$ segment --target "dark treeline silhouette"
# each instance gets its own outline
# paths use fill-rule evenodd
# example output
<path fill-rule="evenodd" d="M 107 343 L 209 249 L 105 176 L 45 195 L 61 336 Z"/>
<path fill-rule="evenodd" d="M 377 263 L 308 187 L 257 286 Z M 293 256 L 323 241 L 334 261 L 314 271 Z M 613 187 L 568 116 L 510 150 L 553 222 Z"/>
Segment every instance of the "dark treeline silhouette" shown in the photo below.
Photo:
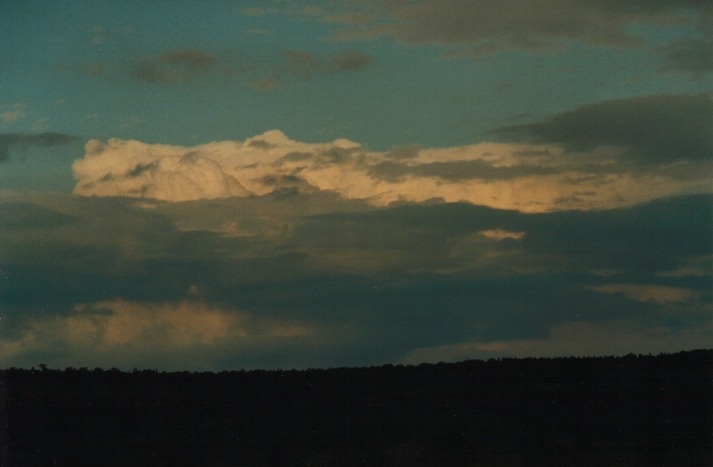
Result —
<path fill-rule="evenodd" d="M 713 465 L 713 350 L 699 350 L 668 355 L 588 358 L 508 359 L 400 366 L 293 371 L 236 371 L 209 373 L 68 369 L 8 369 L 0 372 L 0 465 L 75 465 L 341 465 L 664 465 Z"/>

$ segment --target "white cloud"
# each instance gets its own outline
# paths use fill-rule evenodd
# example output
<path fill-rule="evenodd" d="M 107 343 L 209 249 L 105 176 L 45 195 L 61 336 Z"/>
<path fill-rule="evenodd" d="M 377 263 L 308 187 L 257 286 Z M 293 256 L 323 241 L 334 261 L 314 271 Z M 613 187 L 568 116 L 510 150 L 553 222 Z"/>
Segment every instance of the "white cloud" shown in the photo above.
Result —
<path fill-rule="evenodd" d="M 631 168 L 625 169 L 608 160 L 598 165 L 585 157 L 573 157 L 555 145 L 506 144 L 484 143 L 447 148 L 412 150 L 404 157 L 397 152 L 367 151 L 355 142 L 345 139 L 324 143 L 306 143 L 292 140 L 277 129 L 244 140 L 216 142 L 190 147 L 148 144 L 137 141 L 111 139 L 105 144 L 93 139 L 87 143 L 84 157 L 72 165 L 77 182 L 74 193 L 86 196 L 123 196 L 163 200 L 171 202 L 239 196 L 263 195 L 288 188 L 333 191 L 348 199 L 362 199 L 381 206 L 394 202 L 421 202 L 436 198 L 451 202 L 463 201 L 504 209 L 515 209 L 525 212 L 542 212 L 567 209 L 603 209 L 631 205 L 667 195 L 705 191 L 708 180 L 697 178 L 687 180 L 670 178 L 663 173 L 642 174 Z"/>
<path fill-rule="evenodd" d="M 75 192 L 82 195 L 111 196 L 124 196 L 176 201 L 218 198 L 232 196 L 246 196 L 250 194 L 237 180 L 225 172 L 218 162 L 197 152 L 174 146 L 162 145 L 150 145 L 136 141 L 124 141 L 111 139 L 106 146 L 96 140 L 89 141 L 85 147 L 85 158 L 77 161 L 73 165 L 74 176 L 79 180 Z"/>

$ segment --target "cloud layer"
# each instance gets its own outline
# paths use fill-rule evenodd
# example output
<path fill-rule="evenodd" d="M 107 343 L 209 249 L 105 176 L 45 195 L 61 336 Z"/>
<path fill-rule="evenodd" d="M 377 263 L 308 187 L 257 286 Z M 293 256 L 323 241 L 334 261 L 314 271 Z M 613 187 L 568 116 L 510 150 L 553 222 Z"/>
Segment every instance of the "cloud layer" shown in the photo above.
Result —
<path fill-rule="evenodd" d="M 706 195 L 663 199 L 625 209 L 528 214 L 461 203 L 426 203 L 377 207 L 322 191 L 288 191 L 267 196 L 236 197 L 173 203 L 123 197 L 6 197 L 0 200 L 0 326 L 0 366 L 106 366 L 173 369 L 275 368 L 334 366 L 502 356 L 593 354 L 672 351 L 709 345 L 713 342 L 712 196 Z"/>
<path fill-rule="evenodd" d="M 365 200 L 376 206 L 399 202 L 422 202 L 435 199 L 451 202 L 464 201 L 480 205 L 531 212 L 573 209 L 601 209 L 631 205 L 664 196 L 708 191 L 713 169 L 713 100 L 706 94 L 694 96 L 684 95 L 648 96 L 590 104 L 552 117 L 544 122 L 496 129 L 492 133 L 505 142 L 484 143 L 448 148 L 398 148 L 383 152 L 372 151 L 344 138 L 326 143 L 306 143 L 293 140 L 277 129 L 242 141 L 215 142 L 192 147 L 169 146 L 116 139 L 104 143 L 94 140 L 87 142 L 84 158 L 73 163 L 77 194 L 87 196 L 124 196 L 176 201 L 254 196 L 290 191 L 305 192 L 318 190 L 334 192 L 346 199 Z"/>
<path fill-rule="evenodd" d="M 703 38 L 685 39 L 666 52 L 668 67 L 707 71 L 710 54 L 702 52 L 702 41 L 706 41 L 710 33 L 706 23 L 712 8 L 697 0 L 687 0 L 664 2 L 614 2 L 607 0 L 548 0 L 502 1 L 480 0 L 473 1 L 445 0 L 437 2 L 419 0 L 408 2 L 368 2 L 369 7 L 346 7 L 309 11 L 313 15 L 319 15 L 323 20 L 339 24 L 340 28 L 334 32 L 334 39 L 370 38 L 389 35 L 402 43 L 415 45 L 436 44 L 447 47 L 449 56 L 467 55 L 474 56 L 488 55 L 508 50 L 535 52 L 559 49 L 567 43 L 577 42 L 588 45 L 615 47 L 629 47 L 643 45 L 643 38 L 634 32 L 634 25 L 646 24 L 659 26 L 686 23 L 698 27 Z"/>
<path fill-rule="evenodd" d="M 651 163 L 684 160 L 694 161 L 713 158 L 713 97 L 709 94 L 695 95 L 665 95 L 645 96 L 627 99 L 605 101 L 583 106 L 554 116 L 544 122 L 496 129 L 493 133 L 507 140 L 528 140 L 543 143 L 560 143 L 573 150 L 585 151 L 607 146 L 620 147 L 641 161 Z"/>

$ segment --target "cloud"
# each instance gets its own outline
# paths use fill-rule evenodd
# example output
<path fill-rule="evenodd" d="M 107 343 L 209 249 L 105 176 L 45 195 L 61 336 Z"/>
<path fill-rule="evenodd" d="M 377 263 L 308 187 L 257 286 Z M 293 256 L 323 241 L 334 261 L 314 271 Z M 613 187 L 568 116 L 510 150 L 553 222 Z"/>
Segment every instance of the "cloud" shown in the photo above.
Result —
<path fill-rule="evenodd" d="M 709 73 L 713 71 L 713 38 L 697 38 L 695 39 L 682 39 L 667 46 L 662 49 L 663 54 L 662 63 L 659 69 L 661 71 L 673 71 L 690 73 L 695 75 L 699 75 Z"/>
<path fill-rule="evenodd" d="M 561 173 L 562 168 L 521 164 L 510 166 L 495 166 L 483 160 L 467 160 L 463 161 L 437 162 L 428 162 L 416 165 L 387 161 L 379 163 L 372 168 L 372 173 L 378 178 L 390 181 L 404 180 L 410 176 L 425 177 L 435 177 L 448 181 L 455 181 L 472 179 L 495 180 L 511 180 L 528 176 L 549 175 Z"/>
<path fill-rule="evenodd" d="M 540 51 L 555 48 L 573 40 L 590 45 L 624 47 L 641 45 L 643 38 L 631 32 L 634 25 L 644 23 L 656 26 L 688 21 L 700 12 L 701 1 L 649 2 L 613 2 L 609 0 L 554 0 L 529 0 L 514 2 L 444 0 L 437 2 L 422 1 L 412 2 L 369 2 L 370 15 L 358 14 L 363 7 L 342 7 L 325 13 L 320 17 L 326 21 L 341 24 L 342 28 L 334 32 L 334 38 L 341 39 L 370 38 L 387 35 L 404 44 L 438 44 L 450 48 L 449 55 L 487 55 L 510 49 L 529 51 Z"/>
<path fill-rule="evenodd" d="M 149 361 L 164 358 L 163 365 L 182 369 L 203 367 L 224 352 L 236 353 L 266 342 L 304 338 L 311 335 L 313 330 L 299 323 L 256 318 L 246 313 L 187 300 L 173 303 L 146 303 L 115 299 L 87 304 L 77 304 L 68 315 L 33 321 L 12 338 L 0 338 L 0 361 L 15 361 L 37 353 L 50 351 L 81 361 L 83 366 L 119 366 L 123 368 L 142 367 Z M 172 361 L 177 356 L 179 361 Z"/>
<path fill-rule="evenodd" d="M 307 51 L 294 49 L 287 49 L 282 51 L 282 62 L 271 71 L 270 75 L 259 79 L 251 83 L 251 86 L 262 91 L 270 91 L 278 88 L 282 85 L 296 79 L 306 79 L 321 75 L 333 73 L 345 73 L 365 69 L 373 63 L 372 55 L 359 51 L 341 52 L 331 56 L 319 56 Z"/>
<path fill-rule="evenodd" d="M 16 103 L 13 105 L 5 108 L 8 109 L 0 114 L 0 118 L 3 122 L 8 123 L 13 123 L 17 121 L 26 117 L 26 111 L 27 107 L 26 104 L 20 103 Z"/>
<path fill-rule="evenodd" d="M 713 247 L 710 237 L 713 221 L 710 195 L 660 200 L 626 209 L 588 212 L 568 211 L 534 215 L 470 205 L 465 203 L 453 204 L 403 205 L 381 210 L 321 215 L 295 227 L 292 239 L 304 246 L 303 250 L 321 258 L 349 253 L 352 257 L 343 264 L 352 271 L 374 264 L 387 269 L 411 268 L 455 271 L 478 269 L 494 275 L 539 272 L 553 275 L 590 272 L 597 277 L 596 285 L 601 285 L 598 270 L 630 271 L 634 275 L 658 273 L 666 274 L 682 269 L 695 271 L 668 285 L 702 292 L 706 286 L 697 277 L 709 276 L 704 262 Z M 615 279 L 622 283 L 629 283 L 622 276 Z M 507 238 L 518 241 L 492 241 Z M 665 285 L 658 279 L 651 284 Z"/>
<path fill-rule="evenodd" d="M 599 286 L 591 286 L 590 289 L 600 293 L 615 294 L 621 294 L 633 300 L 646 302 L 650 301 L 658 303 L 681 302 L 687 302 L 699 296 L 699 292 L 683 288 L 667 286 L 647 284 L 607 284 Z"/>
<path fill-rule="evenodd" d="M 318 190 L 336 193 L 346 199 L 365 200 L 374 205 L 383 206 L 396 202 L 424 202 L 435 199 L 452 202 L 465 201 L 480 205 L 531 212 L 571 209 L 602 209 L 636 204 L 663 196 L 710 191 L 711 163 L 703 155 L 708 144 L 703 131 L 707 102 L 680 102 L 674 99 L 671 112 L 660 119 L 668 123 L 688 108 L 699 119 L 686 127 L 678 121 L 663 134 L 655 134 L 661 125 L 656 121 L 652 128 L 641 128 L 634 111 L 638 106 L 625 102 L 623 114 L 632 118 L 632 135 L 616 129 L 612 136 L 607 131 L 613 126 L 604 118 L 617 113 L 618 103 L 572 111 L 573 124 L 559 115 L 547 123 L 498 130 L 498 134 L 510 136 L 527 132 L 557 135 L 556 142 L 484 143 L 448 148 L 404 148 L 383 152 L 365 150 L 359 143 L 344 139 L 323 143 L 306 143 L 292 140 L 277 129 L 242 141 L 215 142 L 192 147 L 173 146 L 112 139 L 105 144 L 94 139 L 86 144 L 85 157 L 74 162 L 75 194 L 87 196 L 123 196 L 182 201 L 240 196 L 260 196 L 290 190 L 297 193 Z M 623 151 L 598 144 L 612 144 L 620 139 L 632 152 L 655 146 L 658 152 L 650 158 L 678 164 L 640 170 Z M 672 154 L 661 149 L 678 147 L 690 147 L 689 152 Z M 572 145 L 576 145 L 579 153 L 569 154 Z"/>
<path fill-rule="evenodd" d="M 12 201 L 0 204 L 0 229 L 31 229 L 43 226 L 54 228 L 60 227 L 71 223 L 75 219 L 70 215 L 65 214 L 30 203 L 22 201 Z"/>
<path fill-rule="evenodd" d="M 211 53 L 197 49 L 179 49 L 166 51 L 158 55 L 141 58 L 134 63 L 130 72 L 130 76 L 141 81 L 152 84 L 171 84 L 191 82 L 209 75 L 220 70 L 218 58 Z"/>
<path fill-rule="evenodd" d="M 682 95 L 654 95 L 599 102 L 582 106 L 554 116 L 542 122 L 494 129 L 491 133 L 503 139 L 562 144 L 570 150 L 590 151 L 599 147 L 614 146 L 623 148 L 640 162 L 657 163 L 676 161 L 696 161 L 713 159 L 713 99 L 710 94 Z"/>
<path fill-rule="evenodd" d="M 112 139 L 105 145 L 96 140 L 91 140 L 85 145 L 86 158 L 76 161 L 72 166 L 75 176 L 79 181 L 74 192 L 85 195 L 141 197 L 175 201 L 217 198 L 231 196 L 246 196 L 250 194 L 235 178 L 224 172 L 218 162 L 189 149 L 165 145 L 149 145 L 136 141 L 123 141 Z"/>
<path fill-rule="evenodd" d="M 694 37 L 685 37 L 663 46 L 659 50 L 662 54 L 660 71 L 668 71 L 689 73 L 695 76 L 700 76 L 713 71 L 713 8 L 709 5 L 703 9 L 698 21 L 697 27 L 698 35 Z"/>
<path fill-rule="evenodd" d="M 340 197 L 335 192 L 290 190 L 262 196 L 220 198 L 177 203 L 122 197 L 14 196 L 0 203 L 0 307 L 4 332 L 0 338 L 0 361 L 3 365 L 98 366 L 207 369 L 365 365 L 397 361 L 407 357 L 431 359 L 551 354 L 678 350 L 710 341 L 712 196 L 665 199 L 624 209 L 531 214 L 460 203 L 403 204 L 383 207 Z M 280 156 L 289 145 L 283 134 L 267 133 L 246 142 L 254 156 L 298 164 L 346 157 L 326 146 L 320 159 L 306 149 Z M 356 149 L 344 140 L 337 147 Z"/>
<path fill-rule="evenodd" d="M 700 256 L 698 257 L 691 258 L 684 264 L 679 266 L 675 269 L 670 270 L 658 273 L 657 275 L 663 277 L 687 277 L 696 276 L 700 277 L 707 276 L 713 276 L 713 256 Z"/>
<path fill-rule="evenodd" d="M 354 70 L 364 68 L 372 63 L 372 56 L 362 52 L 345 52 L 334 57 L 334 64 L 337 70 L 345 71 L 348 70 Z"/>
<path fill-rule="evenodd" d="M 525 232 L 519 231 L 510 231 L 502 229 L 490 229 L 488 230 L 484 230 L 479 232 L 479 234 L 486 238 L 498 241 L 509 240 L 507 239 L 516 240 L 522 240 L 525 236 Z"/>
<path fill-rule="evenodd" d="M 48 147 L 64 145 L 77 141 L 77 137 L 65 134 L 48 132 L 46 133 L 33 134 L 21 133 L 0 133 L 0 162 L 9 161 L 11 150 L 15 148 L 24 149 L 28 147 Z"/>

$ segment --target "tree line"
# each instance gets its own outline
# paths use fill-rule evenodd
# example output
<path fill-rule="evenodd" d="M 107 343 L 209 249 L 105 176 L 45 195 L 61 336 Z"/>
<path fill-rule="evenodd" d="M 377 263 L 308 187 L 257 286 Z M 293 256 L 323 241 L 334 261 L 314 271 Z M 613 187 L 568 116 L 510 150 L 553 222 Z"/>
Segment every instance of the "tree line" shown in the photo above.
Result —
<path fill-rule="evenodd" d="M 499 465 L 713 465 L 713 349 L 668 354 L 615 357 L 505 359 L 414 365 L 387 365 L 371 367 L 297 370 L 222 371 L 217 373 L 161 372 L 153 370 L 51 369 L 43 364 L 31 369 L 12 368 L 0 371 L 0 465 Z"/>

